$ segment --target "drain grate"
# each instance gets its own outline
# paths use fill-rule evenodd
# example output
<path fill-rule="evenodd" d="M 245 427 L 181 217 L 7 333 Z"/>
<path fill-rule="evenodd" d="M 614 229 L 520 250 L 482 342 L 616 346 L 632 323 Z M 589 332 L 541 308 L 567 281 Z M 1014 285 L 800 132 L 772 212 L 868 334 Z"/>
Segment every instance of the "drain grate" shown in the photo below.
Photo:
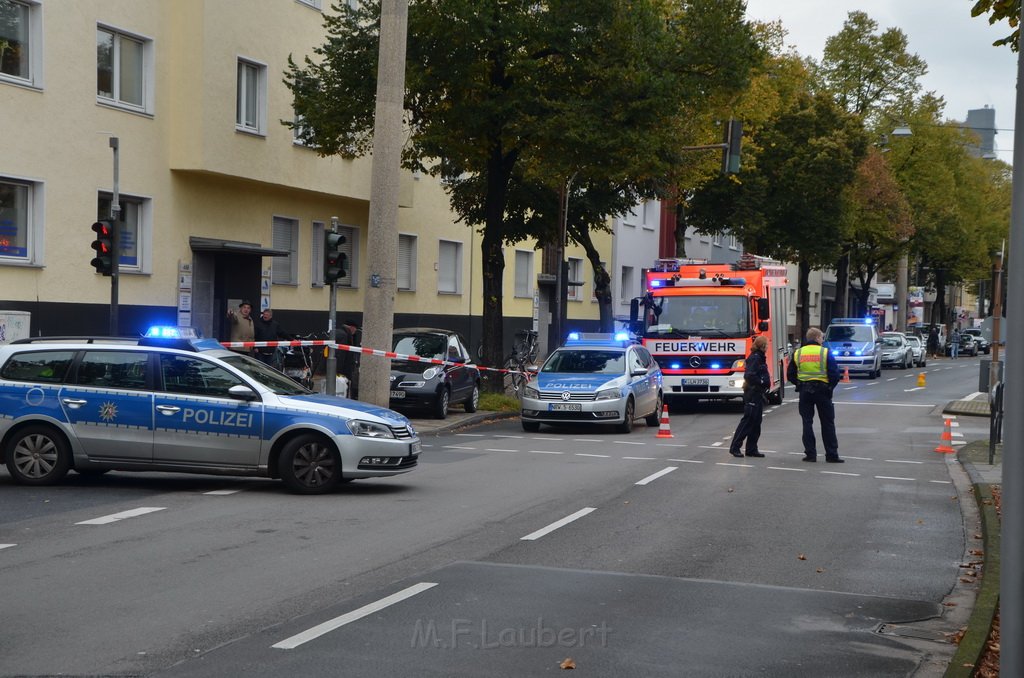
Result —
<path fill-rule="evenodd" d="M 940 642 L 949 642 L 947 634 L 943 632 L 902 625 L 883 623 L 878 628 L 876 632 L 880 634 Z"/>

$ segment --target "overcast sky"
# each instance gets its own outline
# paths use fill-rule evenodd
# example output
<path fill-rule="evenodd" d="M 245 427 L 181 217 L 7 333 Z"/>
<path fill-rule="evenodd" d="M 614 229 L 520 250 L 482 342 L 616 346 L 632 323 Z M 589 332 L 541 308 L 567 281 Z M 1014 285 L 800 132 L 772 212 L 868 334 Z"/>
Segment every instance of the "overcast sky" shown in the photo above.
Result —
<path fill-rule="evenodd" d="M 786 43 L 795 47 L 798 52 L 820 61 L 826 39 L 838 33 L 850 11 L 861 10 L 878 23 L 880 32 L 890 28 L 899 28 L 908 38 L 908 51 L 921 57 L 928 64 L 928 72 L 922 79 L 923 89 L 933 91 L 946 100 L 945 119 L 965 120 L 968 110 L 988 106 L 996 109 L 995 120 L 998 131 L 995 140 L 998 158 L 1012 164 L 1013 132 L 1015 111 L 1016 55 L 1007 47 L 993 47 L 991 43 L 1009 33 L 1008 25 L 1004 22 L 991 27 L 985 17 L 974 18 L 969 14 L 974 0 L 747 0 L 748 18 L 759 20 L 780 20 L 788 33 Z"/>

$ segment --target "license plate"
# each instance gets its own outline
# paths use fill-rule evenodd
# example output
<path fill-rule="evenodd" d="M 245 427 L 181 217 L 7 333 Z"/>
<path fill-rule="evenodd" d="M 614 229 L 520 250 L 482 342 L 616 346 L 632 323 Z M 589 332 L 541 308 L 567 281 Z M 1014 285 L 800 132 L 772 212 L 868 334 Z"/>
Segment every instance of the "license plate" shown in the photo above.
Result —
<path fill-rule="evenodd" d="M 406 392 L 399 390 L 390 390 L 390 399 L 404 399 L 406 396 Z"/>
<path fill-rule="evenodd" d="M 410 449 L 410 456 L 415 456 L 420 454 L 421 450 L 421 442 L 417 440 L 411 444 Z"/>
<path fill-rule="evenodd" d="M 686 378 L 682 380 L 684 385 L 699 386 L 705 386 L 709 385 L 709 378 Z"/>
<path fill-rule="evenodd" d="M 561 411 L 582 412 L 582 404 L 578 403 L 549 403 L 549 411 Z"/>

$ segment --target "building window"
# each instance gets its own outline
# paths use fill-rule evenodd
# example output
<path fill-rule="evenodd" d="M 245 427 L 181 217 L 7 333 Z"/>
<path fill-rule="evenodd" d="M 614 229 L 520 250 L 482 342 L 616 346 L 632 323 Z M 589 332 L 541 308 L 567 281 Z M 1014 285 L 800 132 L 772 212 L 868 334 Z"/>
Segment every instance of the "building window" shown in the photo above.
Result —
<path fill-rule="evenodd" d="M 656 201 L 645 201 L 643 204 L 643 227 L 647 230 L 654 230 L 660 216 L 660 203 Z"/>
<path fill-rule="evenodd" d="M 398 246 L 397 277 L 397 289 L 401 291 L 415 291 L 417 239 L 415 235 L 400 234 Z"/>
<path fill-rule="evenodd" d="M 293 120 L 294 124 L 292 128 L 293 134 L 293 144 L 313 149 L 317 148 L 317 144 L 310 140 L 307 141 L 308 136 L 311 132 L 311 128 L 306 125 L 304 117 L 296 113 Z"/>
<path fill-rule="evenodd" d="M 271 280 L 273 284 L 286 285 L 297 285 L 298 220 L 281 217 L 274 217 L 272 224 L 272 249 L 285 250 L 289 252 L 288 256 L 278 256 L 272 257 Z"/>
<path fill-rule="evenodd" d="M 515 250 L 515 282 L 514 297 L 523 298 L 532 298 L 533 278 L 534 252 L 526 250 Z"/>
<path fill-rule="evenodd" d="M 620 298 L 623 302 L 627 302 L 633 298 L 634 286 L 634 268 L 630 266 L 624 266 L 621 268 L 620 285 Z"/>
<path fill-rule="evenodd" d="M 38 2 L 30 2 L 19 0 L 0 0 L 0 80 L 6 80 L 37 87 L 42 87 L 40 74 L 42 49 L 41 42 L 41 7 Z"/>
<path fill-rule="evenodd" d="M 712 235 L 712 245 L 718 247 L 722 247 L 721 235 L 717 233 Z"/>
<path fill-rule="evenodd" d="M 729 239 L 729 250 L 739 250 L 739 243 L 738 239 L 736 235 L 730 234 Z"/>
<path fill-rule="evenodd" d="M 438 292 L 442 294 L 460 294 L 462 282 L 462 242 L 440 240 L 439 245 L 438 268 Z"/>
<path fill-rule="evenodd" d="M 570 301 L 581 301 L 583 298 L 582 288 L 583 276 L 583 260 L 579 258 L 568 257 L 568 280 L 567 299 Z M 575 285 L 573 283 L 582 283 Z"/>
<path fill-rule="evenodd" d="M 296 0 L 301 4 L 318 10 L 322 10 L 322 0 Z"/>
<path fill-rule="evenodd" d="M 321 221 L 312 221 L 312 228 L 311 253 L 311 287 L 324 287 L 323 253 L 325 230 L 325 223 Z"/>
<path fill-rule="evenodd" d="M 239 58 L 237 64 L 236 129 L 243 132 L 266 135 L 266 66 L 252 61 Z"/>
<path fill-rule="evenodd" d="M 118 234 L 120 253 L 118 264 L 119 271 L 132 272 L 150 272 L 149 237 L 151 232 L 150 217 L 150 200 L 119 194 L 120 213 Z M 111 215 L 112 194 L 104 192 L 99 194 L 97 220 L 109 219 Z"/>
<path fill-rule="evenodd" d="M 147 39 L 118 31 L 112 28 L 100 26 L 97 30 L 97 97 L 100 102 L 144 112 L 150 112 L 151 107 L 149 82 L 152 65 L 152 41 Z"/>
<path fill-rule="evenodd" d="M 0 177 L 0 264 L 18 263 L 23 264 L 40 264 L 42 257 L 42 186 L 33 182 L 17 180 Z"/>

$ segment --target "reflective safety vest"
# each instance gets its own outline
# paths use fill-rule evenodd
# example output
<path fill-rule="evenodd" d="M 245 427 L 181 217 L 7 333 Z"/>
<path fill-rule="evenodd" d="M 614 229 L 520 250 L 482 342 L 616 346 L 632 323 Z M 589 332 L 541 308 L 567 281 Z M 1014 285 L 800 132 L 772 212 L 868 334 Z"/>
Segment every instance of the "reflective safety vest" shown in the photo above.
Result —
<path fill-rule="evenodd" d="M 810 344 L 801 347 L 794 354 L 794 359 L 797 364 L 797 377 L 799 382 L 816 381 L 828 383 L 827 366 L 827 359 L 828 349 L 814 344 Z"/>

